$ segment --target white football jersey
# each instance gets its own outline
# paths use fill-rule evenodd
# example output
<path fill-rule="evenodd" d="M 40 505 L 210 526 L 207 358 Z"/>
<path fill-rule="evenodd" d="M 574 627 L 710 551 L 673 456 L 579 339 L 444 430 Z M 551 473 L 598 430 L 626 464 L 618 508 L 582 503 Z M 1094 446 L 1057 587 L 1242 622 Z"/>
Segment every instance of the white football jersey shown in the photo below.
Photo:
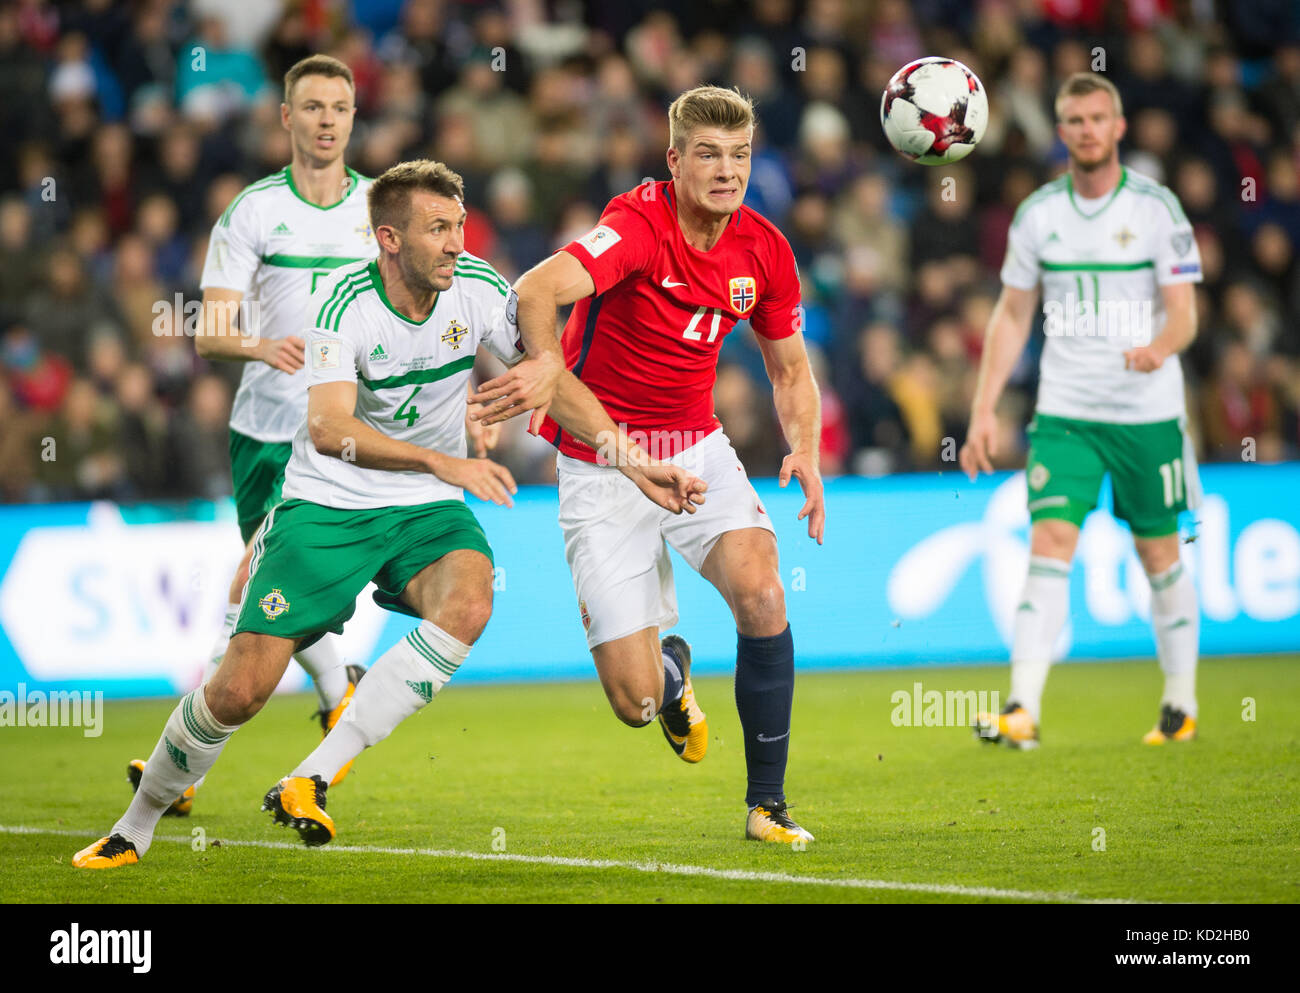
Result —
<path fill-rule="evenodd" d="M 458 458 L 466 457 L 465 421 L 469 378 L 480 343 L 509 366 L 525 357 L 514 314 L 507 312 L 508 284 L 487 262 L 465 253 L 458 257 L 451 289 L 438 294 L 428 318 L 416 324 L 392 307 L 385 292 L 377 261 L 343 267 L 319 288 L 312 301 L 315 328 L 308 333 L 306 387 L 344 380 L 358 384 L 355 416 L 366 425 L 390 437 Z M 367 469 L 345 459 L 321 454 L 312 443 L 304 417 L 293 441 L 293 452 L 285 471 L 284 499 L 299 498 L 330 507 L 351 509 L 414 505 L 449 499 L 463 500 L 463 490 L 425 472 Z"/>
<path fill-rule="evenodd" d="M 294 187 L 289 166 L 245 188 L 227 208 L 212 230 L 200 287 L 236 290 L 245 294 L 240 320 L 248 323 L 243 332 L 273 339 L 302 334 L 313 324 L 309 306 L 312 293 L 337 267 L 374 257 L 378 250 L 369 224 L 366 193 L 372 180 L 348 168 L 348 188 L 339 203 L 322 208 L 304 199 Z M 302 370 L 291 375 L 256 360 L 245 363 L 231 413 L 230 428 L 262 442 L 285 442 L 293 438 L 306 413 L 305 375 Z"/>
<path fill-rule="evenodd" d="M 1162 330 L 1166 318 L 1160 286 L 1201 280 L 1200 257 L 1191 227 L 1176 196 L 1163 185 L 1124 168 L 1116 190 L 1095 202 L 1079 199 L 1068 173 L 1038 189 L 1021 204 L 1012 223 L 1001 278 L 1005 285 L 1027 290 L 1042 284 L 1046 339 L 1041 361 L 1037 411 L 1045 414 L 1112 423 L 1151 423 L 1184 416 L 1183 376 L 1178 356 L 1172 356 L 1151 374 L 1126 370 L 1123 351 L 1150 343 Z"/>

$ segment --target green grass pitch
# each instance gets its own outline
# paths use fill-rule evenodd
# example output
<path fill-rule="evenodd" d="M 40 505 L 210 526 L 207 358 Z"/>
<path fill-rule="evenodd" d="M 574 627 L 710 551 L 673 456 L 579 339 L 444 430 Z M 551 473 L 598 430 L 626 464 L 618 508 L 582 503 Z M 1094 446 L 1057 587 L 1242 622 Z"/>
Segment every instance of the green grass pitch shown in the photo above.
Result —
<path fill-rule="evenodd" d="M 729 679 L 700 679 L 696 695 L 708 713 L 712 738 L 705 762 L 689 767 L 670 753 L 657 727 L 626 729 L 610 713 L 597 682 L 500 686 L 455 686 L 362 758 L 328 800 L 340 834 L 330 847 L 308 851 L 258 809 L 263 793 L 316 744 L 312 697 L 279 697 L 232 739 L 186 819 L 165 818 L 143 864 L 106 873 L 74 870 L 69 856 L 109 828 L 128 801 L 127 760 L 148 755 L 173 702 L 109 702 L 101 738 L 86 738 L 78 728 L 0 730 L 0 852 L 5 870 L 0 896 L 5 902 L 628 901 L 985 901 L 989 900 L 1296 901 L 1300 898 L 1300 657 L 1205 659 L 1200 667 L 1201 739 L 1152 749 L 1138 743 L 1156 716 L 1161 677 L 1153 661 L 1058 665 L 1046 690 L 1043 747 L 1027 754 L 981 744 L 964 728 L 892 726 L 890 695 L 921 682 L 926 690 L 1005 689 L 1005 666 L 801 674 L 797 686 L 789 791 L 796 819 L 818 837 L 804 852 L 743 841 L 743 749 Z M 1243 719 L 1243 698 L 1254 700 L 1254 720 Z M 209 844 L 191 843 L 197 828 Z"/>

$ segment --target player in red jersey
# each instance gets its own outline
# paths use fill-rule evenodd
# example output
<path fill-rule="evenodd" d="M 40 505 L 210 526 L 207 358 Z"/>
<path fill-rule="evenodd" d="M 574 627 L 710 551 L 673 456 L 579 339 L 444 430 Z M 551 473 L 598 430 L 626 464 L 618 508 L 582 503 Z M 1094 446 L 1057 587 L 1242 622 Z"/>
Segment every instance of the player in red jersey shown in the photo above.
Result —
<path fill-rule="evenodd" d="M 754 121 L 752 103 L 736 91 L 705 86 L 683 93 L 669 108 L 671 181 L 644 185 L 611 201 L 594 229 L 524 275 L 516 285 L 520 328 L 554 327 L 558 306 L 576 303 L 562 337 L 564 364 L 591 389 L 615 421 L 654 456 L 681 465 L 708 483 L 707 501 L 684 520 L 638 503 L 605 452 L 588 447 L 544 417 L 557 371 L 546 356 L 530 359 L 478 390 L 479 417 L 489 424 L 532 408 L 532 427 L 557 445 L 561 527 L 590 649 L 610 704 L 622 722 L 639 728 L 657 716 L 670 746 L 688 763 L 703 759 L 708 740 L 706 718 L 695 701 L 689 677 L 690 648 L 680 636 L 659 637 L 678 620 L 668 544 L 721 592 L 739 629 L 735 687 L 747 761 L 747 837 L 799 845 L 813 839 L 788 816 L 784 791 L 793 689 L 793 641 L 786 614 L 774 529 L 713 411 L 712 393 L 721 341 L 743 317 L 754 328 L 773 387 L 777 411 L 791 450 L 780 469 L 781 486 L 797 477 L 807 500 L 797 517 L 808 520 L 808 534 L 822 542 L 825 512 L 818 463 L 820 401 L 803 342 L 797 268 L 789 244 L 772 224 L 742 204 L 748 181 Z"/>

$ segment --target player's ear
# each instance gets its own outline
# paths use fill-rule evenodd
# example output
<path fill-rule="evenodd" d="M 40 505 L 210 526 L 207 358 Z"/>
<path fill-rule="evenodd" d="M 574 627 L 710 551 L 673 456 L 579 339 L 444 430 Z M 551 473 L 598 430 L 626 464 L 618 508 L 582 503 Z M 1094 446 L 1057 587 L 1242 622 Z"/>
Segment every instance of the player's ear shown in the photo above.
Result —
<path fill-rule="evenodd" d="M 1127 130 L 1127 122 L 1126 117 L 1120 115 L 1118 119 L 1117 130 L 1117 142 L 1123 139 Z"/>
<path fill-rule="evenodd" d="M 280 113 L 282 126 L 286 131 L 290 130 L 289 118 L 290 112 L 290 106 L 286 103 L 282 102 L 280 105 Z"/>
<path fill-rule="evenodd" d="M 666 153 L 666 159 L 669 170 L 674 179 L 679 178 L 680 153 L 676 147 L 670 145 Z"/>
<path fill-rule="evenodd" d="M 384 251 L 394 254 L 400 253 L 401 237 L 397 229 L 390 225 L 381 225 L 374 230 L 374 236 L 378 244 Z"/>

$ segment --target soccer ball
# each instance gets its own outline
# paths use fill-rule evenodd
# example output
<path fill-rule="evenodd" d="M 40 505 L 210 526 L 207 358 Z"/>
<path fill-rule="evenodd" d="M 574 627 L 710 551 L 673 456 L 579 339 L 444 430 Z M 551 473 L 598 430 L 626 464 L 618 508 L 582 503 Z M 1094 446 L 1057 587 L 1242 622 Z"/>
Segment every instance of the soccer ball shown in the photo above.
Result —
<path fill-rule="evenodd" d="M 966 157 L 982 138 L 988 122 L 988 104 L 985 89 L 976 75 L 962 63 L 944 57 L 927 57 L 908 63 L 892 77 L 882 97 L 881 121 L 884 132 L 891 145 L 907 158 L 925 165 L 951 164 Z"/>

